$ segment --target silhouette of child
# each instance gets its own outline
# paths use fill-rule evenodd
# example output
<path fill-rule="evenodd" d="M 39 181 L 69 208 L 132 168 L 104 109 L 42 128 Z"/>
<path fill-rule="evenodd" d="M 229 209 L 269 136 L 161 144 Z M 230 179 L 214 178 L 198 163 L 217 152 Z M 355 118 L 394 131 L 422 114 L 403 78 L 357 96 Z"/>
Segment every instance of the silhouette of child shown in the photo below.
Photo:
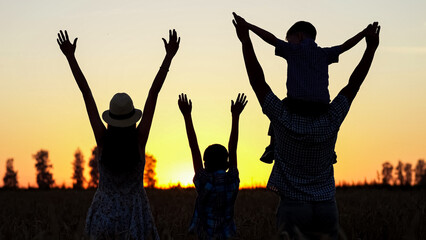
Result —
<path fill-rule="evenodd" d="M 175 30 L 169 32 L 169 42 L 163 39 L 166 51 L 166 55 L 149 91 L 145 104 L 143 116 L 141 110 L 134 108 L 131 97 L 124 93 L 116 93 L 110 101 L 110 109 L 103 113 L 102 118 L 109 124 L 107 129 L 102 122 L 89 86 L 80 68 L 74 55 L 77 39 L 71 45 L 67 32 L 59 32 L 57 41 L 63 53 L 66 57 L 78 86 L 82 93 L 88 115 L 100 154 L 99 161 L 99 171 L 100 175 L 99 186 L 94 196 L 86 218 L 86 232 L 92 239 L 159 239 L 150 208 L 149 202 L 143 186 L 143 177 L 145 161 L 145 148 L 150 130 L 158 96 L 165 79 L 172 60 L 178 50 L 180 41 Z M 142 117 L 140 124 L 136 128 L 136 123 Z"/>
<path fill-rule="evenodd" d="M 287 80 L 286 84 L 287 90 L 287 99 L 283 102 L 297 112 L 303 115 L 317 115 L 327 110 L 330 99 L 328 88 L 328 65 L 337 62 L 340 54 L 350 49 L 358 43 L 365 35 L 365 29 L 354 36 L 342 44 L 337 46 L 326 48 L 319 47 L 315 42 L 317 33 L 315 28 L 311 23 L 304 21 L 298 21 L 287 31 L 286 38 L 287 42 L 277 38 L 271 33 L 254 25 L 247 22 L 248 28 L 266 42 L 275 47 L 275 54 L 286 59 L 288 65 L 287 72 Z M 274 139 L 271 125 L 268 133 L 271 137 L 270 145 L 266 149 L 260 160 L 266 163 L 272 163 L 274 158 Z"/>
<path fill-rule="evenodd" d="M 233 219 L 235 202 L 239 188 L 239 174 L 237 166 L 237 151 L 238 133 L 239 117 L 244 108 L 247 103 L 246 96 L 239 93 L 235 103 L 231 100 L 232 127 L 228 146 L 229 154 L 224 146 L 217 144 L 210 145 L 204 152 L 204 169 L 203 166 L 201 156 L 191 116 L 192 104 L 191 100 L 188 101 L 186 94 L 180 94 L 178 104 L 184 118 L 189 143 L 192 155 L 195 174 L 193 181 L 198 194 L 192 221 L 189 230 L 190 233 L 197 233 L 199 239 L 228 239 L 236 233 L 236 227 Z"/>

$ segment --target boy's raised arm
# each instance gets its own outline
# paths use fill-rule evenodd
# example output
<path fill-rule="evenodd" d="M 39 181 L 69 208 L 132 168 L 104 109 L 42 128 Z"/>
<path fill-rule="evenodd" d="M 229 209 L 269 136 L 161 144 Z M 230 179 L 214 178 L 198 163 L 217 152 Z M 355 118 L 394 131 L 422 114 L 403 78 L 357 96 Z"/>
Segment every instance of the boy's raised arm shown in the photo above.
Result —
<path fill-rule="evenodd" d="M 366 28 L 351 38 L 346 41 L 341 45 L 340 44 L 341 53 L 343 53 L 355 46 L 357 44 L 365 37 L 366 31 L 368 27 Z"/>
<path fill-rule="evenodd" d="M 249 79 L 250 84 L 252 87 L 261 106 L 263 106 L 264 101 L 267 93 L 271 90 L 268 84 L 266 83 L 262 67 L 259 63 L 255 54 L 251 40 L 249 36 L 248 27 L 245 21 L 241 17 L 234 13 L 233 12 L 234 18 L 233 23 L 235 27 L 237 35 L 242 44 L 243 55 L 247 72 Z"/>
<path fill-rule="evenodd" d="M 146 144 L 149 134 L 152 123 L 153 116 L 155 111 L 158 96 L 166 77 L 173 58 L 177 52 L 179 48 L 180 41 L 175 30 L 169 30 L 169 40 L 168 44 L 164 38 L 162 39 L 164 43 L 166 51 L 166 54 L 164 59 L 156 76 L 155 77 L 149 92 L 144 108 L 142 118 L 138 126 L 139 137 L 140 141 L 140 146 L 144 148 Z"/>
<path fill-rule="evenodd" d="M 200 152 L 197 139 L 192 120 L 191 112 L 192 108 L 192 104 L 191 100 L 188 101 L 187 95 L 182 93 L 179 97 L 178 103 L 179 107 L 180 110 L 184 118 L 186 129 L 188 139 L 190 147 L 193 160 L 193 165 L 195 173 L 197 173 L 203 168 L 202 163 L 201 152 Z"/>
<path fill-rule="evenodd" d="M 250 30 L 257 35 L 263 40 L 269 44 L 273 46 L 276 46 L 277 42 L 278 39 L 271 33 L 257 26 L 247 22 L 245 19 L 233 13 L 234 15 L 234 17 L 238 17 L 239 19 L 238 21 L 242 24 L 246 25 L 248 28 Z"/>
<path fill-rule="evenodd" d="M 106 129 L 100 117 L 96 104 L 89 86 L 84 75 L 81 70 L 75 57 L 75 51 L 77 42 L 77 38 L 75 38 L 72 44 L 70 43 L 67 31 L 65 33 L 61 30 L 58 34 L 58 38 L 57 41 L 59 45 L 61 50 L 66 57 L 70 66 L 72 73 L 79 88 L 83 96 L 86 108 L 89 118 L 92 129 L 94 133 L 97 145 L 100 146 L 102 141 L 101 140 Z"/>
<path fill-rule="evenodd" d="M 233 100 L 231 100 L 231 102 L 232 124 L 230 137 L 228 145 L 229 155 L 229 160 L 230 166 L 237 167 L 237 146 L 238 142 L 239 122 L 239 118 L 241 113 L 244 109 L 247 103 L 246 97 L 244 93 L 242 94 L 238 94 L 235 104 Z"/>
<path fill-rule="evenodd" d="M 366 30 L 366 38 L 367 46 L 361 60 L 355 69 L 350 77 L 348 84 L 341 90 L 339 94 L 345 95 L 351 104 L 361 86 L 368 73 L 376 51 L 379 44 L 379 39 L 380 27 L 377 22 L 373 22 L 375 23 L 369 25 Z"/>
<path fill-rule="evenodd" d="M 271 33 L 255 25 L 248 23 L 247 22 L 248 26 L 249 30 L 250 30 L 257 35 L 263 40 L 269 44 L 275 47 L 278 41 L 278 38 L 277 38 Z"/>

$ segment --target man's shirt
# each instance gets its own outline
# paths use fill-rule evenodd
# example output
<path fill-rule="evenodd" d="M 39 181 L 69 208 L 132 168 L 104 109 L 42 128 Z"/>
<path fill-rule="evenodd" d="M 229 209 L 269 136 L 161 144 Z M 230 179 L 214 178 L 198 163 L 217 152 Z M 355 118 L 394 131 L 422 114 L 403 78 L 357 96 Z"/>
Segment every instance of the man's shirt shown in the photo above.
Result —
<path fill-rule="evenodd" d="M 335 187 L 333 165 L 336 161 L 335 145 L 339 129 L 349 110 L 350 104 L 346 97 L 342 95 L 338 95 L 330 104 L 328 110 L 323 114 L 316 116 L 304 116 L 289 112 L 284 103 L 271 91 L 266 96 L 262 109 L 269 119 L 274 130 L 275 144 L 275 161 L 267 186 L 268 188 L 278 192 L 282 197 L 295 200 L 304 201 L 323 201 L 333 199 L 335 194 Z"/>

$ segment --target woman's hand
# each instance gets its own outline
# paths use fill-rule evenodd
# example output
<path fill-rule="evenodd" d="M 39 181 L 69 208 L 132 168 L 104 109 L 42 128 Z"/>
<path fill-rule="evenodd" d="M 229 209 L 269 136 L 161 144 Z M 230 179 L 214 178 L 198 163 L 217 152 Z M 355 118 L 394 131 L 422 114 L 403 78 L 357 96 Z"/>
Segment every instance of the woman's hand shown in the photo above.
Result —
<path fill-rule="evenodd" d="M 176 31 L 173 29 L 174 30 L 169 30 L 169 40 L 168 44 L 167 42 L 163 37 L 162 39 L 164 43 L 166 51 L 166 54 L 172 57 L 174 57 L 177 52 L 179 48 L 180 40 L 180 36 L 178 39 Z"/>
<path fill-rule="evenodd" d="M 70 43 L 68 35 L 66 29 L 65 31 L 65 35 L 61 29 L 59 34 L 58 32 L 58 37 L 57 41 L 63 54 L 67 57 L 73 56 L 75 52 L 77 40 L 79 38 L 75 38 L 73 44 Z"/>

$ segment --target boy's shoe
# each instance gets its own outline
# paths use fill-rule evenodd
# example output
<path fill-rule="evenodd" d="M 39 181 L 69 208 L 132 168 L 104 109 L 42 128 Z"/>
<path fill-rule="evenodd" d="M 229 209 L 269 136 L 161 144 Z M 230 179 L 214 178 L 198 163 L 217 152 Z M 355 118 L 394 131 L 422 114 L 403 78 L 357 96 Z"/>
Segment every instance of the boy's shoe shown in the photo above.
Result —
<path fill-rule="evenodd" d="M 273 162 L 274 158 L 274 147 L 270 145 L 265 148 L 265 151 L 261 157 L 260 160 L 265 163 L 270 164 Z"/>

